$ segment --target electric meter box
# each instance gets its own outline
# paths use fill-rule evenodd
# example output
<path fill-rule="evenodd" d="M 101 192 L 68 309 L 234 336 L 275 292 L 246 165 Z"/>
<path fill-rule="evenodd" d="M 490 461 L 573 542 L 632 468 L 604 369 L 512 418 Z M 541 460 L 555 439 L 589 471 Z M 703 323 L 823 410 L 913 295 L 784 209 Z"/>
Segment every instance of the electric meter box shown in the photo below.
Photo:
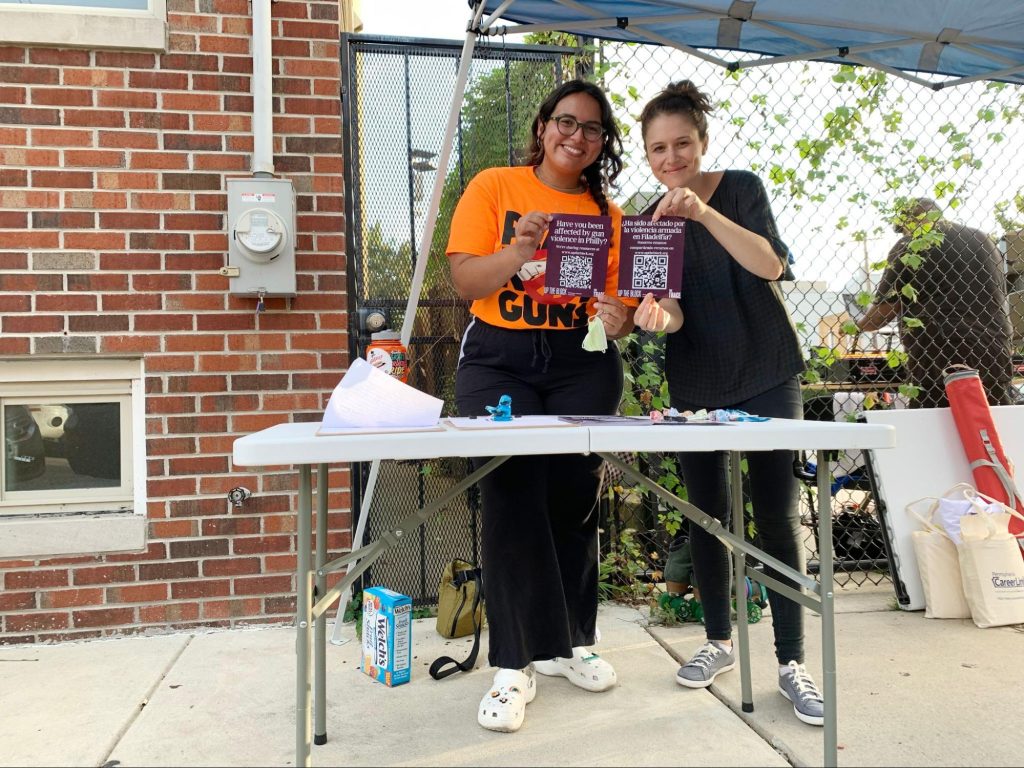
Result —
<path fill-rule="evenodd" d="M 295 242 L 296 238 L 296 201 L 292 180 L 269 178 L 228 178 L 227 183 L 228 213 L 228 266 L 221 272 L 229 277 L 230 293 L 255 296 L 296 296 Z"/>

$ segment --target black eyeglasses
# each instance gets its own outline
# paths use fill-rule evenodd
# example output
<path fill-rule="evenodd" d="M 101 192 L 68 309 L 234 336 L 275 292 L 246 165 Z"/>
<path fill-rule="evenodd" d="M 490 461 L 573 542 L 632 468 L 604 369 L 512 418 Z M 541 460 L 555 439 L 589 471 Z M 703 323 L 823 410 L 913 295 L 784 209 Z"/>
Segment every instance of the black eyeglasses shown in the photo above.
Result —
<path fill-rule="evenodd" d="M 603 137 L 605 131 L 602 125 L 597 122 L 589 122 L 581 123 L 574 117 L 570 115 L 564 114 L 554 116 L 548 119 L 555 123 L 560 134 L 567 137 L 574 135 L 578 129 L 582 128 L 584 138 L 590 141 L 595 141 Z"/>

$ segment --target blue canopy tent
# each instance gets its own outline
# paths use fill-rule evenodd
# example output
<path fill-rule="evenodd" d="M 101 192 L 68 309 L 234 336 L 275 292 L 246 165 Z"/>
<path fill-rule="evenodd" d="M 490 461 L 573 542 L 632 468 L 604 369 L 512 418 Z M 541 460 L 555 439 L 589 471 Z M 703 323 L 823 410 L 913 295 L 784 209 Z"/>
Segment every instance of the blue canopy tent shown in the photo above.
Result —
<path fill-rule="evenodd" d="M 757 67 L 793 61 L 823 61 L 869 66 L 936 90 L 981 80 L 995 80 L 1024 85 L 1024 2 L 1017 0 L 709 0 L 698 2 L 670 0 L 469 0 L 470 15 L 455 91 L 437 167 L 447 169 L 474 47 L 477 38 L 556 30 L 607 39 L 669 46 L 730 69 Z M 438 174 L 433 188 L 401 335 L 403 343 L 409 343 L 443 187 L 443 174 Z"/>

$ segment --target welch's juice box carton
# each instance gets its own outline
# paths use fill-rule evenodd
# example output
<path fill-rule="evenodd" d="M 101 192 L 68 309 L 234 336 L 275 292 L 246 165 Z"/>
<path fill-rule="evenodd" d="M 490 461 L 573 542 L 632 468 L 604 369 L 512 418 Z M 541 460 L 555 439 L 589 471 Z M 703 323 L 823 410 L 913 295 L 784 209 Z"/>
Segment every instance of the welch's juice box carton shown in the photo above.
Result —
<path fill-rule="evenodd" d="M 364 589 L 362 607 L 362 669 L 368 676 L 390 687 L 410 681 L 411 661 L 411 620 L 412 598 L 382 587 Z"/>

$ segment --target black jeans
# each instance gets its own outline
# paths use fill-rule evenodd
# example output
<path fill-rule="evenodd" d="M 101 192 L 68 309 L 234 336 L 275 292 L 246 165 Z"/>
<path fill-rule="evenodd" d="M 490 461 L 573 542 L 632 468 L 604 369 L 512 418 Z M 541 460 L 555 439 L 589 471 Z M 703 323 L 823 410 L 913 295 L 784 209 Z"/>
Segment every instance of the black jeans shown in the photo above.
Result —
<path fill-rule="evenodd" d="M 482 495 L 482 561 L 489 628 L 489 662 L 493 667 L 520 669 L 533 661 L 572 656 L 572 648 L 593 643 L 597 609 L 598 543 L 597 496 L 601 459 L 595 456 L 538 454 L 511 458 L 479 482 Z M 557 414 L 590 415 L 613 413 L 623 390 L 621 360 L 614 346 L 604 353 L 583 351 L 581 345 L 586 329 L 548 331 L 500 329 L 475 319 L 465 334 L 456 380 L 456 397 L 460 415 L 487 416 L 485 405 L 495 405 L 501 395 L 510 394 L 513 415 Z M 473 459 L 476 468 L 488 459 Z"/>
<path fill-rule="evenodd" d="M 759 451 L 746 453 L 751 501 L 760 549 L 801 572 L 804 568 L 798 505 L 798 482 L 793 473 L 793 451 Z M 700 592 L 707 637 L 712 640 L 725 640 L 731 637 L 730 602 L 732 579 L 731 561 L 725 546 L 714 536 L 692 521 L 689 530 L 694 576 Z M 729 454 L 725 452 L 678 454 L 680 466 L 690 502 L 728 527 L 731 514 L 731 486 L 729 480 Z M 803 609 L 800 605 L 769 590 L 776 655 L 781 664 L 804 661 Z M 725 406 L 757 415 L 802 420 L 803 410 L 799 381 L 795 378 L 743 402 Z M 701 405 L 672 403 L 678 410 L 697 410 Z M 738 615 L 744 620 L 746 614 L 742 598 Z M 765 573 L 778 576 L 770 568 Z"/>

